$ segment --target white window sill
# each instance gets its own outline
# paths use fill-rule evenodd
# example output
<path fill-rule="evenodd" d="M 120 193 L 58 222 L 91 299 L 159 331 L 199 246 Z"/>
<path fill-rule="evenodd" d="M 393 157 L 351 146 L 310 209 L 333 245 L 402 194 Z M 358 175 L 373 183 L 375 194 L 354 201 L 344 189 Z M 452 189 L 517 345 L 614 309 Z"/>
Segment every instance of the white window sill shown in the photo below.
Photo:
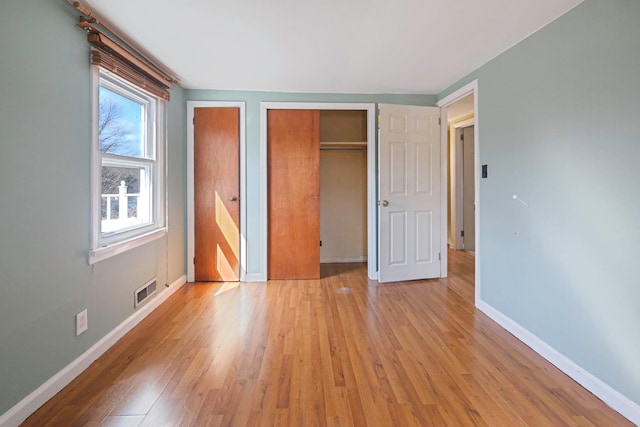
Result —
<path fill-rule="evenodd" d="M 98 248 L 90 251 L 88 257 L 89 264 L 91 265 L 114 256 L 128 251 L 141 246 L 158 239 L 166 235 L 167 228 L 163 228 L 120 242 L 107 246 Z"/>

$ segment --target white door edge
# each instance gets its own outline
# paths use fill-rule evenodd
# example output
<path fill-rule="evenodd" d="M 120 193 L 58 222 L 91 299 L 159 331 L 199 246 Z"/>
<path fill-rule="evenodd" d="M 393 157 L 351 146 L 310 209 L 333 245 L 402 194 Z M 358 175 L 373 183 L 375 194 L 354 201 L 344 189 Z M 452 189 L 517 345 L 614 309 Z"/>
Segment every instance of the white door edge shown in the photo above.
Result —
<path fill-rule="evenodd" d="M 247 267 L 246 214 L 246 125 L 245 102 L 203 101 L 187 101 L 187 226 L 187 281 L 192 282 L 195 278 L 195 270 L 193 261 L 195 253 L 195 239 L 194 226 L 195 222 L 194 207 L 194 114 L 195 108 L 235 107 L 239 109 L 239 124 L 240 166 L 239 170 L 240 180 L 240 281 L 246 281 Z"/>

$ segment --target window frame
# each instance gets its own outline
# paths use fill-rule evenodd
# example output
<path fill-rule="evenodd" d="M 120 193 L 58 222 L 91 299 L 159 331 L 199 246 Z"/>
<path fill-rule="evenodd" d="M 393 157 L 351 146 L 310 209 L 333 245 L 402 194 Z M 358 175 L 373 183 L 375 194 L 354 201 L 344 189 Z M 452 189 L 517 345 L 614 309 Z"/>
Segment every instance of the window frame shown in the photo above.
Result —
<path fill-rule="evenodd" d="M 165 200 L 166 176 L 165 172 L 166 130 L 165 102 L 115 74 L 98 65 L 92 65 L 92 94 L 91 98 L 92 112 L 91 163 L 91 244 L 88 260 L 90 265 L 163 237 L 166 233 L 166 209 Z M 149 223 L 136 225 L 107 233 L 102 233 L 101 227 L 102 221 L 102 168 L 106 160 L 107 166 L 144 167 L 151 171 L 147 181 L 149 186 L 150 208 Z M 98 126 L 99 122 L 99 89 L 103 84 L 109 90 L 115 87 L 115 92 L 137 102 L 145 103 L 145 124 L 143 133 L 145 138 L 143 157 L 130 156 L 101 152 L 99 146 Z"/>

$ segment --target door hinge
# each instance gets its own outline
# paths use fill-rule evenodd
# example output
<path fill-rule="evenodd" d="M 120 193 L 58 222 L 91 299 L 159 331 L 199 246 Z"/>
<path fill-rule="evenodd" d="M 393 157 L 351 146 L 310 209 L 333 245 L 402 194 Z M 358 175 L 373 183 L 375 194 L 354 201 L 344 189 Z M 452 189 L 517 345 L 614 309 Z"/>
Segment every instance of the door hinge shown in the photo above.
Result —
<path fill-rule="evenodd" d="M 441 254 L 439 251 L 438 258 L 440 262 L 441 260 Z"/>
<path fill-rule="evenodd" d="M 193 257 L 193 263 L 195 266 L 196 261 L 195 257 Z"/>
<path fill-rule="evenodd" d="M 192 122 L 195 126 L 195 117 L 193 117 Z"/>
<path fill-rule="evenodd" d="M 441 125 L 442 123 L 441 122 L 441 118 L 439 118 L 438 124 Z"/>
<path fill-rule="evenodd" d="M 461 237 L 464 237 L 464 230 L 461 230 L 460 233 Z"/>
<path fill-rule="evenodd" d="M 320 240 L 320 246 L 322 246 L 322 240 Z"/>
<path fill-rule="evenodd" d="M 461 134 L 460 137 L 461 141 L 464 141 L 464 134 Z"/>

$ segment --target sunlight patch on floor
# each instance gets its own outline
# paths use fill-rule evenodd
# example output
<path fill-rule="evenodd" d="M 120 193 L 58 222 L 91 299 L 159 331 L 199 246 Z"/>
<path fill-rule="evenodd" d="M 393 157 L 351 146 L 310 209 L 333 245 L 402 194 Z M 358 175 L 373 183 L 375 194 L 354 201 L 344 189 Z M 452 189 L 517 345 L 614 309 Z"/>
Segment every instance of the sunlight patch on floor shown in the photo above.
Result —
<path fill-rule="evenodd" d="M 228 291 L 232 290 L 236 288 L 240 285 L 240 282 L 223 282 L 218 289 L 214 292 L 214 296 L 218 296 Z"/>

